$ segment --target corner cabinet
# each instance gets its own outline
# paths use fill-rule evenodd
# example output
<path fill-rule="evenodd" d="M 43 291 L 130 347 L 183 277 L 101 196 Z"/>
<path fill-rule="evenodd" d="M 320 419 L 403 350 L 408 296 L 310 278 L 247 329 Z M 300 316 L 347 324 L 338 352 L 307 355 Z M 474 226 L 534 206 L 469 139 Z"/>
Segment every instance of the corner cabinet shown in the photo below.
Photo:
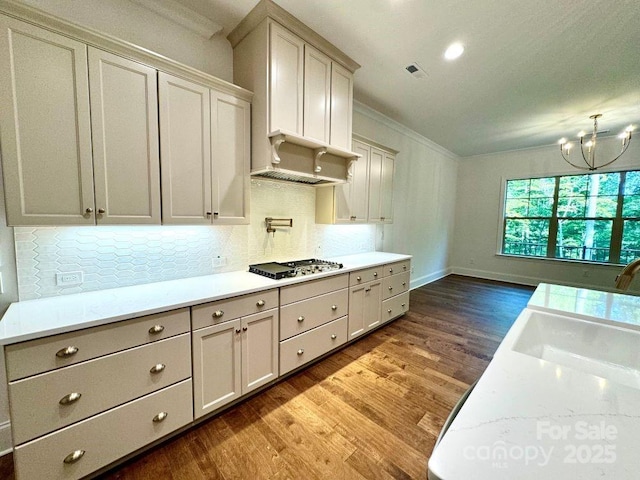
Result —
<path fill-rule="evenodd" d="M 347 183 L 333 186 L 320 187 L 316 193 L 316 223 L 325 224 L 370 223 L 393 223 L 393 180 L 396 151 L 376 144 L 374 142 L 354 139 L 351 149 L 361 157 L 354 164 L 351 178 Z"/>
<path fill-rule="evenodd" d="M 320 36 L 269 0 L 262 0 L 228 37 L 234 49 L 234 80 L 237 84 L 254 92 L 252 124 L 252 173 L 288 179 L 296 179 L 312 184 L 344 182 L 347 178 L 351 160 L 357 156 L 350 151 L 351 143 L 353 93 L 353 72 L 360 66 Z"/>

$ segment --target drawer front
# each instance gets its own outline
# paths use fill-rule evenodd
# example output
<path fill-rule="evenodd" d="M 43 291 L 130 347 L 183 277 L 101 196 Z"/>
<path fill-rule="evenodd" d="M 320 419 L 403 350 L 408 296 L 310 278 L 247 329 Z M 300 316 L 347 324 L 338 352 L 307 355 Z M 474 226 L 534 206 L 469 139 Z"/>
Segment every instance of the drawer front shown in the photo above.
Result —
<path fill-rule="evenodd" d="M 388 264 L 383 267 L 384 272 L 384 276 L 388 276 L 407 272 L 408 274 L 410 271 L 410 260 L 405 261 L 397 262 L 390 264 Z"/>
<path fill-rule="evenodd" d="M 213 325 L 218 323 L 261 312 L 278 307 L 278 289 L 274 289 L 247 295 L 240 296 L 218 301 L 192 307 L 192 329 L 195 330 Z"/>
<path fill-rule="evenodd" d="M 404 272 L 406 273 L 396 274 L 384 278 L 383 287 L 383 300 L 391 297 L 408 291 L 410 282 L 410 272 Z"/>
<path fill-rule="evenodd" d="M 346 288 L 341 290 L 323 295 L 318 296 L 302 301 L 286 305 L 280 309 L 280 340 L 284 340 L 293 336 L 304 332 L 328 322 L 339 318 L 348 314 L 348 289 Z"/>
<path fill-rule="evenodd" d="M 280 288 L 280 305 L 286 305 L 290 303 L 297 302 L 313 297 L 348 287 L 349 279 L 349 274 L 344 274 L 321 279 L 307 281 L 302 283 Z"/>
<path fill-rule="evenodd" d="M 280 375 L 285 374 L 326 353 L 346 343 L 348 335 L 348 317 L 345 316 L 341 318 L 294 337 L 280 343 Z"/>
<path fill-rule="evenodd" d="M 14 459 L 16 480 L 42 479 L 68 480 L 81 478 L 154 441 L 192 422 L 192 393 L 191 380 L 189 379 L 149 395 L 128 403 L 36 440 L 14 448 Z M 64 463 L 64 458 L 78 450 L 86 453 L 74 463 Z M 158 414 L 166 413 L 165 419 L 159 422 Z"/>
<path fill-rule="evenodd" d="M 409 291 L 404 293 L 393 297 L 382 302 L 382 321 L 383 323 L 404 314 L 408 311 L 409 307 Z"/>
<path fill-rule="evenodd" d="M 354 286 L 359 285 L 382 278 L 384 273 L 385 266 L 380 266 L 372 268 L 366 269 L 350 273 L 349 284 L 350 286 Z"/>
<path fill-rule="evenodd" d="M 14 443 L 19 444 L 111 408 L 165 387 L 191 376 L 191 364 L 190 333 L 160 341 L 25 379 L 9 383 L 9 394 Z M 158 373 L 150 370 L 157 365 L 163 365 Z M 80 394 L 79 399 L 73 400 L 74 394 Z"/>
<path fill-rule="evenodd" d="M 10 381 L 62 367 L 173 336 L 190 331 L 189 309 L 185 308 L 106 325 L 6 346 L 5 350 L 7 374 Z"/>

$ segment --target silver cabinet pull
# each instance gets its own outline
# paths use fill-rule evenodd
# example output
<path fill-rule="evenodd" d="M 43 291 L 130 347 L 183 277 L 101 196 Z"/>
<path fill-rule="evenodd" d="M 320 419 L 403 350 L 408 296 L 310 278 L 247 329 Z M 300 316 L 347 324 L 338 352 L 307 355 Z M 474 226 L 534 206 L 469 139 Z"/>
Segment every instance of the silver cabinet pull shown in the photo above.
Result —
<path fill-rule="evenodd" d="M 82 394 L 78 392 L 74 392 L 67 395 L 66 395 L 59 400 L 59 404 L 62 405 L 68 405 L 76 402 L 81 398 Z"/>
<path fill-rule="evenodd" d="M 374 277 L 377 277 L 378 275 L 377 271 L 376 273 L 375 271 L 373 274 Z"/>
<path fill-rule="evenodd" d="M 56 356 L 59 358 L 67 358 L 72 356 L 76 354 L 79 350 L 79 348 L 75 346 L 68 346 L 56 352 Z"/>
<path fill-rule="evenodd" d="M 212 315 L 213 318 L 219 318 L 223 316 L 224 315 L 224 311 L 220 310 L 216 310 Z"/>
<path fill-rule="evenodd" d="M 65 457 L 63 461 L 66 464 L 71 464 L 75 463 L 81 459 L 84 455 L 85 451 L 80 449 L 76 450 Z"/>
<path fill-rule="evenodd" d="M 214 210 L 213 215 L 215 216 L 219 216 L 219 212 L 215 212 Z"/>
<path fill-rule="evenodd" d="M 304 349 L 300 349 L 297 351 L 297 355 L 299 356 L 303 355 L 304 351 Z"/>
<path fill-rule="evenodd" d="M 390 268 L 389 271 L 391 273 L 393 273 L 393 268 Z"/>
<path fill-rule="evenodd" d="M 337 336 L 336 334 L 332 334 L 331 337 L 332 340 L 334 340 L 338 337 Z"/>
<path fill-rule="evenodd" d="M 98 214 L 103 214 L 107 211 L 103 208 L 99 208 L 98 210 Z"/>
<path fill-rule="evenodd" d="M 303 316 L 299 316 L 297 320 L 297 321 L 301 323 L 302 322 L 304 321 L 305 317 Z"/>
<path fill-rule="evenodd" d="M 155 423 L 159 423 L 163 421 L 167 418 L 168 414 L 168 413 L 163 411 L 154 416 L 152 420 Z"/>
<path fill-rule="evenodd" d="M 259 300 L 256 304 L 257 307 L 263 307 L 265 305 L 265 301 L 263 300 Z"/>
<path fill-rule="evenodd" d="M 94 213 L 93 212 L 93 208 L 89 207 L 85 209 L 85 213 L 88 214 Z"/>
<path fill-rule="evenodd" d="M 159 363 L 158 363 L 151 368 L 150 371 L 151 374 L 156 374 L 161 372 L 166 368 L 165 364 Z"/>
<path fill-rule="evenodd" d="M 404 303 L 403 303 L 400 305 L 404 308 L 406 304 Z"/>
<path fill-rule="evenodd" d="M 336 306 L 338 305 L 332 305 L 331 308 L 333 311 L 336 311 L 338 307 Z"/>
<path fill-rule="evenodd" d="M 206 212 L 206 216 L 211 216 L 212 214 L 212 212 Z"/>
<path fill-rule="evenodd" d="M 406 282 L 403 282 L 402 285 L 403 287 L 406 286 Z"/>
<path fill-rule="evenodd" d="M 158 334 L 164 331 L 164 326 L 160 325 L 155 325 L 148 330 L 149 334 Z"/>
<path fill-rule="evenodd" d="M 392 313 L 392 310 L 390 309 L 388 309 L 388 313 Z"/>
<path fill-rule="evenodd" d="M 371 288 L 367 288 L 363 291 L 368 292 L 372 291 L 371 290 Z"/>
<path fill-rule="evenodd" d="M 390 285 L 388 288 L 389 291 L 392 291 L 393 289 L 392 285 L 391 287 Z"/>
<path fill-rule="evenodd" d="M 356 279 L 357 281 L 361 281 L 361 277 L 359 276 L 357 276 Z"/>

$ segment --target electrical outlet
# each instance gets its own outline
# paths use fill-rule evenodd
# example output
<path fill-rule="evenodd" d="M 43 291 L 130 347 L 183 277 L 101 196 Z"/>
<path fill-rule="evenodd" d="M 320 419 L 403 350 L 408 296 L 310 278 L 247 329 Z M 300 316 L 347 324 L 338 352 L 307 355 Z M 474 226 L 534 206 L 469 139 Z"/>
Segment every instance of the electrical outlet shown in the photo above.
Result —
<path fill-rule="evenodd" d="M 62 272 L 56 273 L 56 285 L 65 287 L 79 285 L 83 283 L 83 271 L 75 271 L 73 272 Z"/>
<path fill-rule="evenodd" d="M 227 265 L 227 257 L 223 256 L 217 256 L 212 259 L 212 265 L 214 269 L 223 267 Z"/>

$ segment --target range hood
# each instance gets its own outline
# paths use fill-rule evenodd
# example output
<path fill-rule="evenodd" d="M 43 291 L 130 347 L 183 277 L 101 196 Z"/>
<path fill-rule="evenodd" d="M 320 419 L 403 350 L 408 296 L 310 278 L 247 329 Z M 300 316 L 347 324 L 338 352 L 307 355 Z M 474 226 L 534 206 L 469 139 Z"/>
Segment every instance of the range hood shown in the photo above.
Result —
<path fill-rule="evenodd" d="M 260 163 L 254 155 L 253 159 L 251 175 L 318 186 L 345 183 L 349 181 L 352 175 L 353 164 L 361 155 L 353 152 L 283 130 L 277 130 L 269 134 L 267 139 L 268 143 L 267 147 L 270 154 L 266 162 Z"/>

